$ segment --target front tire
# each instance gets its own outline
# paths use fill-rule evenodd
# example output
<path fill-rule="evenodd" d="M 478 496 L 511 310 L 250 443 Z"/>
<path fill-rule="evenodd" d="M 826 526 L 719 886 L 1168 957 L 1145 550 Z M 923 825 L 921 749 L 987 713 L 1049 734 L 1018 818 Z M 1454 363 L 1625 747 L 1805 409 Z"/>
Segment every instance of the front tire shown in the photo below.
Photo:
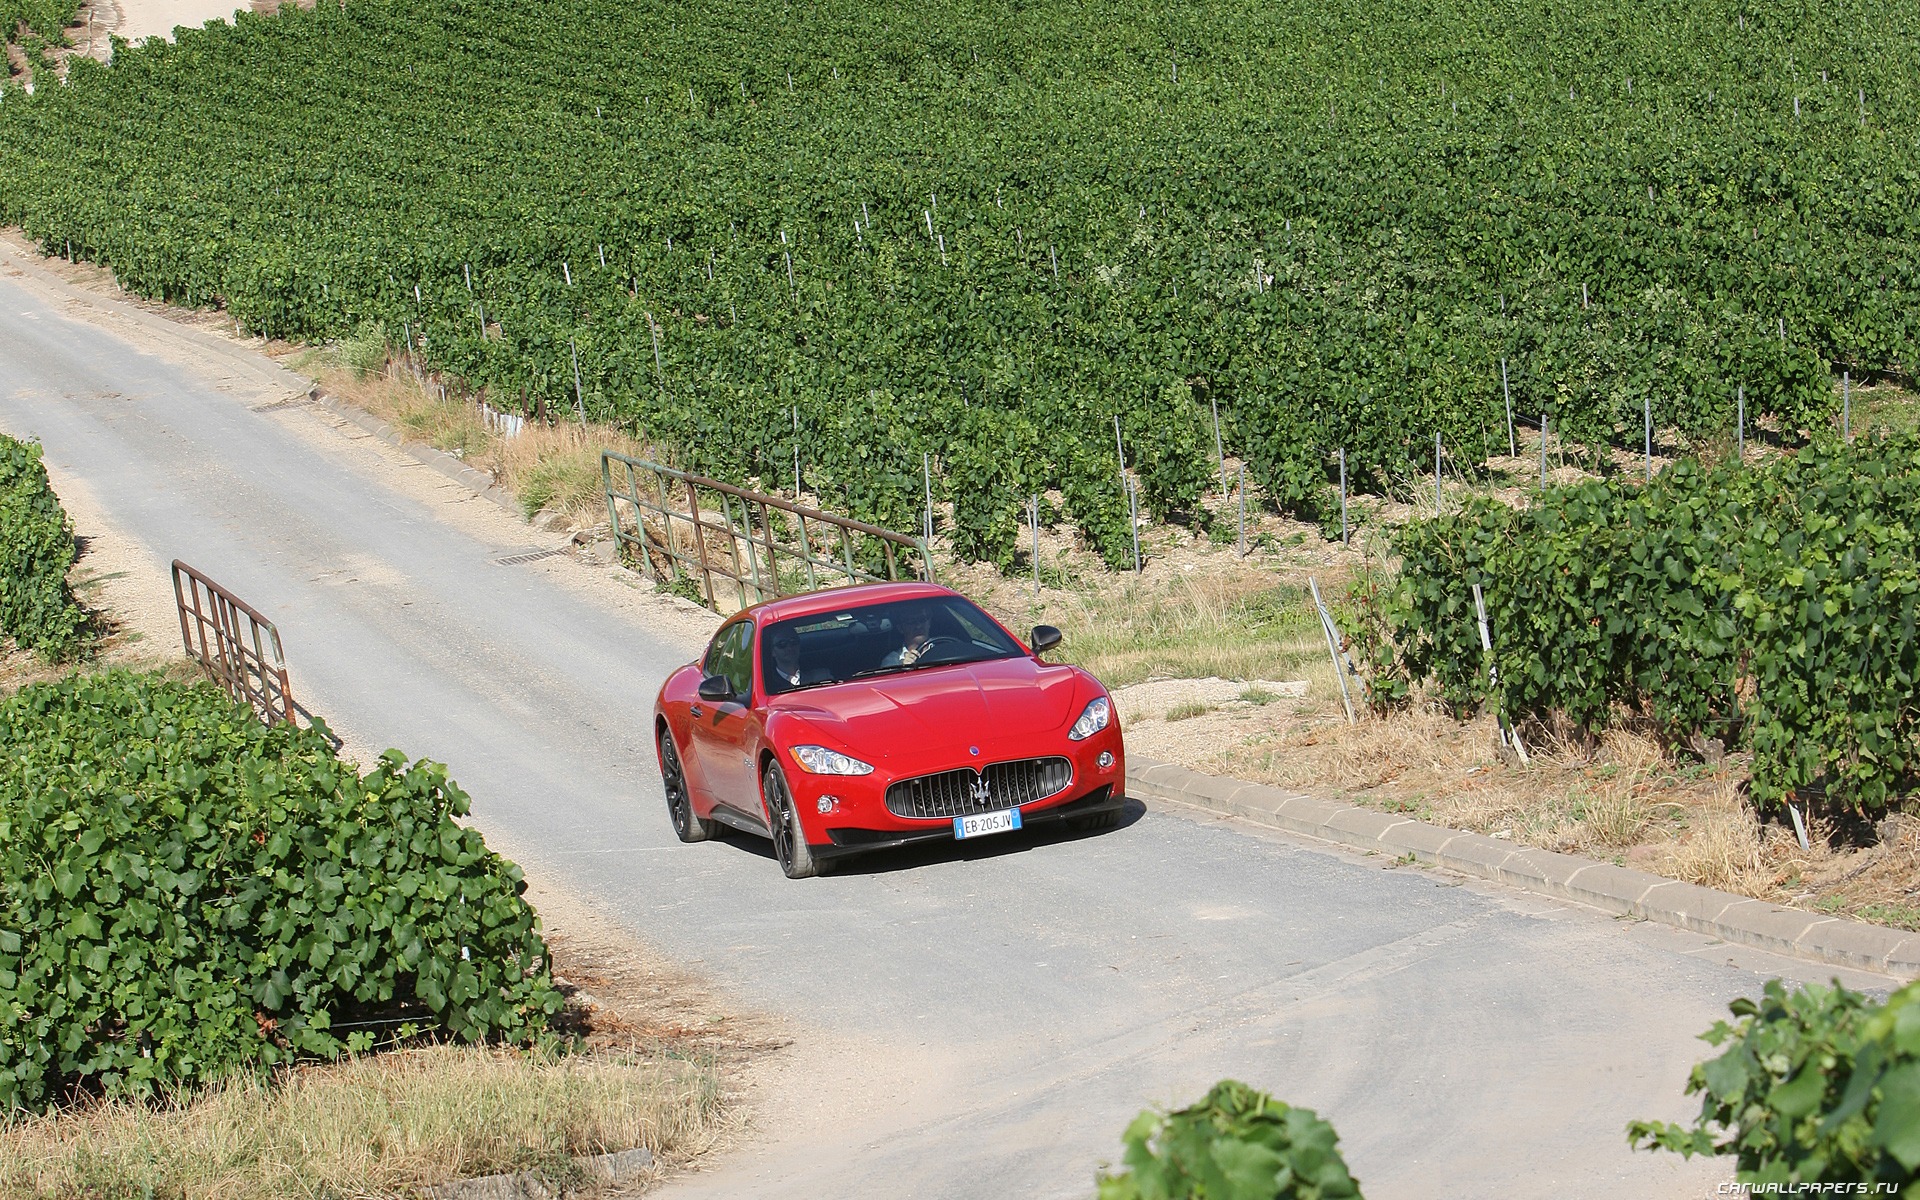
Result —
<path fill-rule="evenodd" d="M 678 753 L 670 729 L 664 727 L 659 731 L 657 744 L 665 794 L 671 822 L 678 838 L 685 843 L 695 843 L 707 840 L 715 833 L 715 823 L 700 817 L 694 809 L 682 762 Z"/>
<path fill-rule="evenodd" d="M 785 876 L 791 880 L 813 877 L 820 873 L 820 865 L 813 856 L 800 823 L 783 770 L 777 762 L 769 762 L 762 776 L 763 800 L 776 857 Z"/>

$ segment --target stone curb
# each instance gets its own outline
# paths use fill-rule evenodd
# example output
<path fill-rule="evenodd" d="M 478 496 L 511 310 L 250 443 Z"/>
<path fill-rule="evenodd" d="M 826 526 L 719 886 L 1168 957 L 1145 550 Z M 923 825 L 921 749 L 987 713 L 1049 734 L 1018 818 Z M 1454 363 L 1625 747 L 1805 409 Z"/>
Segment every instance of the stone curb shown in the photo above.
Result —
<path fill-rule="evenodd" d="M 1309 795 L 1194 771 L 1177 765 L 1130 756 L 1127 789 L 1137 798 L 1173 801 L 1349 847 L 1391 854 L 1620 914 L 1668 924 L 1731 942 L 1906 979 L 1920 978 L 1920 934 L 1787 908 L 1581 857 L 1542 850 Z"/>
<path fill-rule="evenodd" d="M 524 516 L 516 499 L 505 489 L 496 485 L 490 475 L 467 464 L 458 457 L 421 442 L 405 440 L 398 430 L 371 414 L 336 399 L 316 385 L 309 393 L 310 398 L 331 412 L 404 451 L 423 464 L 499 506 L 523 522 Z"/>
<path fill-rule="evenodd" d="M 557 1189 L 548 1185 L 533 1171 L 465 1179 L 424 1189 L 424 1194 L 436 1200 L 551 1200 L 573 1194 L 572 1189 Z M 621 1152 L 574 1159 L 582 1183 L 600 1186 L 618 1185 L 632 1181 L 652 1166 L 654 1161 L 651 1151 L 643 1147 Z"/>

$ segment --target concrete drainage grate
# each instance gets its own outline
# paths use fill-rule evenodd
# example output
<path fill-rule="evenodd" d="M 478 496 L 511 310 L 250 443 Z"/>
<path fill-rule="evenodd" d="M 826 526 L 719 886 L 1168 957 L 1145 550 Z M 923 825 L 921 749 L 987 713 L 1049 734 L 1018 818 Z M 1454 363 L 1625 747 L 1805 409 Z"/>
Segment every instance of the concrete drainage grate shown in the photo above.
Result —
<path fill-rule="evenodd" d="M 518 565 L 546 558 L 567 554 L 571 548 L 566 546 L 557 548 L 531 548 L 491 560 L 498 565 Z"/>

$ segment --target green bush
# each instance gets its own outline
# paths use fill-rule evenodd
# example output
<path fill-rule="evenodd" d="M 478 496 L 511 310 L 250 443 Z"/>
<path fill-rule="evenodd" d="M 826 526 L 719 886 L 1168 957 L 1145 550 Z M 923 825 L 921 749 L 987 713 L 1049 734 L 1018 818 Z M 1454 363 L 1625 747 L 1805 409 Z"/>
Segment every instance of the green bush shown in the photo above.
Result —
<path fill-rule="evenodd" d="M 1675 1150 L 1683 1155 L 1735 1155 L 1739 1182 L 1757 1184 L 1866 1183 L 1888 1185 L 1887 1195 L 1920 1181 L 1920 983 L 1907 985 L 1881 1006 L 1841 986 L 1809 986 L 1790 993 L 1776 979 L 1767 983 L 1761 1002 L 1739 999 L 1729 1007 L 1739 1023 L 1718 1022 L 1701 1037 L 1711 1045 L 1728 1047 L 1719 1057 L 1693 1067 L 1687 1094 L 1702 1093 L 1701 1115 L 1694 1126 L 1635 1120 L 1627 1129 L 1635 1147 Z"/>
<path fill-rule="evenodd" d="M 81 653 L 87 643 L 88 619 L 75 601 L 65 578 L 75 559 L 75 544 L 68 520 L 49 484 L 38 444 L 22 442 L 0 433 L 0 635 L 57 662 Z"/>
<path fill-rule="evenodd" d="M 30 686 L 0 705 L 0 1109 L 39 1108 L 73 1093 L 144 1094 L 301 1058 L 328 1058 L 386 1041 L 401 1021 L 467 1040 L 539 1038 L 561 1003 L 519 869 L 487 849 L 479 833 L 456 824 L 468 801 L 441 766 L 388 752 L 363 776 L 337 757 L 324 730 L 263 725 L 212 687 L 113 670 Z"/>
<path fill-rule="evenodd" d="M 1410 524 L 1395 537 L 1401 572 L 1389 586 L 1367 578 L 1351 597 L 1362 614 L 1360 647 L 1375 670 L 1375 697 L 1404 698 L 1411 684 L 1431 680 L 1441 699 L 1459 712 L 1489 698 L 1491 688 L 1470 591 L 1483 585 L 1499 678 L 1497 701 L 1508 716 L 1593 731 L 1625 719 L 1646 723 L 1674 744 L 1710 737 L 1752 747 L 1752 795 L 1763 804 L 1818 797 L 1867 812 L 1885 807 L 1920 775 L 1920 573 L 1915 566 L 1920 540 L 1912 515 L 1920 509 L 1920 438 L 1904 435 L 1848 445 L 1820 442 L 1766 468 L 1680 462 L 1647 483 L 1625 478 L 1550 489 L 1524 510 L 1477 497 L 1455 514 Z"/>
<path fill-rule="evenodd" d="M 1199 1103 L 1170 1113 L 1143 1112 L 1124 1132 L 1126 1172 L 1099 1179 L 1099 1200 L 1338 1200 L 1362 1194 L 1337 1149 L 1334 1127 L 1309 1110 L 1290 1106 L 1244 1084 L 1223 1079 Z"/>

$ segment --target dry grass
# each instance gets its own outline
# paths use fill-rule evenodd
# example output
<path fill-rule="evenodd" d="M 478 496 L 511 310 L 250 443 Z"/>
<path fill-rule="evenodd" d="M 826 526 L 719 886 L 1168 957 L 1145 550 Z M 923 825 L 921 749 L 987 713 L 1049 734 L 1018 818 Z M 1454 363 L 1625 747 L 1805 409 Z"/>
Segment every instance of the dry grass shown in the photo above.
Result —
<path fill-rule="evenodd" d="M 1857 382 L 1853 385 L 1851 426 L 1858 437 L 1859 432 L 1878 428 L 1896 432 L 1911 432 L 1920 427 L 1920 395 L 1891 381 L 1872 382 Z"/>
<path fill-rule="evenodd" d="M 1252 570 L 1218 574 L 1194 572 L 1103 579 L 1098 586 L 1049 594 L 1040 617 L 1063 630 L 1062 657 L 1086 668 L 1113 689 L 1156 678 L 1309 679 L 1317 696 L 1337 695 L 1323 637 L 1309 600 L 1300 589 L 1277 583 L 1272 575 Z"/>
<path fill-rule="evenodd" d="M 1489 719 L 1461 724 L 1433 712 L 1409 711 L 1347 725 L 1344 720 L 1314 722 L 1284 734 L 1247 758 L 1262 781 L 1299 789 L 1335 790 L 1357 802 L 1557 851 L 1607 854 L 1637 846 L 1664 829 L 1679 805 L 1663 798 L 1660 786 L 1667 773 L 1658 745 L 1634 735 L 1611 733 L 1590 757 L 1566 747 L 1539 747 L 1528 769 L 1506 767 L 1496 752 L 1496 728 Z"/>
<path fill-rule="evenodd" d="M 1802 851 L 1789 827 L 1759 821 L 1744 794 L 1746 767 L 1737 757 L 1716 766 L 1674 761 L 1651 739 L 1628 732 L 1610 731 L 1591 749 L 1549 744 L 1534 748 L 1531 765 L 1523 768 L 1497 751 L 1497 730 L 1490 718 L 1460 724 L 1441 714 L 1417 709 L 1347 725 L 1342 717 L 1273 718 L 1259 735 L 1187 765 L 1297 790 L 1337 794 L 1358 804 L 1556 851 L 1589 855 L 1744 896 L 1920 930 L 1920 817 L 1896 816 L 1883 823 L 1881 840 L 1863 847 L 1830 823 L 1814 821 L 1808 850 Z M 1182 734 L 1183 743 L 1205 744 L 1204 729 Z"/>
<path fill-rule="evenodd" d="M 479 404 L 455 397 L 442 399 L 437 385 L 421 381 L 395 363 L 362 370 L 363 353 L 350 345 L 298 354 L 289 364 L 315 377 L 330 393 L 388 422 L 407 440 L 421 442 L 457 456 L 488 473 L 516 497 L 529 520 L 538 517 L 558 528 L 585 529 L 606 521 L 600 459 L 603 448 L 642 458 L 658 458 L 652 448 L 612 426 L 570 423 L 548 426 L 529 420 L 511 437 L 490 427 Z"/>
<path fill-rule="evenodd" d="M 710 1063 L 626 1054 L 547 1056 L 447 1046 L 296 1070 L 274 1085 L 250 1079 L 235 1081 L 184 1102 L 152 1108 L 134 1103 L 100 1103 L 79 1112 L 16 1119 L 0 1129 L 0 1194 L 24 1197 L 220 1197 L 226 1200 L 295 1196 L 400 1197 L 455 1178 L 542 1167 L 564 1179 L 571 1157 L 647 1146 L 662 1160 L 677 1162 L 710 1144 L 721 1122 L 715 1071 Z"/>
<path fill-rule="evenodd" d="M 1736 780 L 1728 774 L 1715 778 L 1712 792 L 1680 817 L 1672 838 L 1656 846 L 1650 867 L 1660 874 L 1696 885 L 1750 895 L 1768 894 L 1774 886 L 1761 849 L 1765 831 L 1739 792 Z"/>

